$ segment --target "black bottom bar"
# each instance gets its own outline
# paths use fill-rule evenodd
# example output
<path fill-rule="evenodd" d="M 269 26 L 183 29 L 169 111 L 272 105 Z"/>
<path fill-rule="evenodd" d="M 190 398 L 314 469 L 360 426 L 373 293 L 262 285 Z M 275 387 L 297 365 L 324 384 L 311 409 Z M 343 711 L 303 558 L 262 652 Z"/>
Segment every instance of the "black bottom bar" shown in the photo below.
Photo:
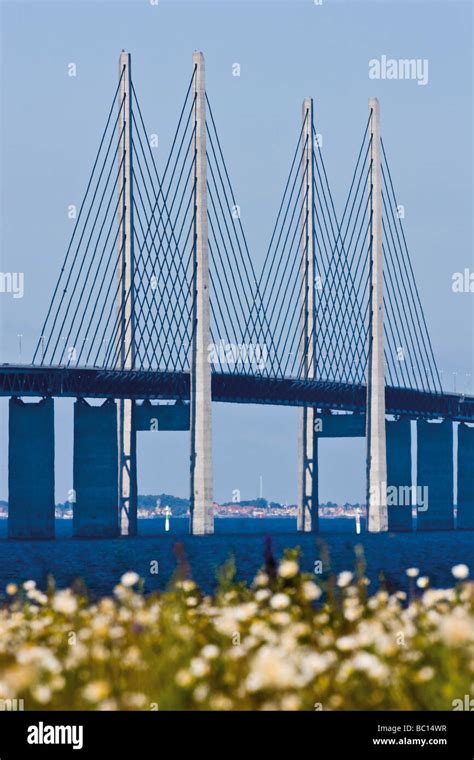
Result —
<path fill-rule="evenodd" d="M 242 758 L 261 750 L 267 758 L 276 749 L 275 757 L 282 757 L 282 739 L 292 751 L 316 756 L 329 749 L 334 757 L 356 756 L 426 758 L 450 757 L 459 760 L 473 760 L 473 714 L 474 700 L 469 700 L 464 711 L 443 712 L 309 712 L 301 713 L 279 712 L 245 712 L 224 713 L 214 712 L 0 712 L 0 760 L 15 760 L 23 756 L 50 757 L 93 757 L 140 758 L 165 753 L 183 757 L 186 750 L 194 753 L 199 746 L 207 757 L 225 757 L 227 750 L 242 751 Z M 51 739 L 61 743 L 50 743 Z"/>

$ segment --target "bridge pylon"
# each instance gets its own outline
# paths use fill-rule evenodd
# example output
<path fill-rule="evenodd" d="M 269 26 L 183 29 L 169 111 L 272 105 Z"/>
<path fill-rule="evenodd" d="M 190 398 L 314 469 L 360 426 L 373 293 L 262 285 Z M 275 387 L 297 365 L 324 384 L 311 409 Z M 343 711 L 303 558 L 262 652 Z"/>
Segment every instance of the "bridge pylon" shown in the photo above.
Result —
<path fill-rule="evenodd" d="M 122 51 L 119 60 L 119 66 L 118 175 L 119 206 L 118 211 L 119 228 L 118 241 L 118 304 L 119 328 L 118 332 L 117 361 L 118 368 L 122 370 L 133 370 L 135 366 L 134 222 L 133 215 L 132 118 L 131 55 Z M 137 535 L 137 478 L 136 455 L 136 432 L 134 423 L 135 407 L 135 400 L 119 398 L 117 404 L 118 466 L 118 518 L 120 535 Z"/>
<path fill-rule="evenodd" d="M 377 98 L 369 98 L 370 133 L 369 214 L 369 285 L 370 291 L 367 393 L 367 482 L 368 528 L 369 532 L 382 532 L 388 530 L 387 489 L 387 461 L 385 411 L 385 382 L 384 329 L 382 221 L 382 186 L 380 120 L 380 106 Z"/>
<path fill-rule="evenodd" d="M 302 371 L 304 379 L 313 379 L 317 376 L 315 371 L 316 359 L 316 291 L 315 228 L 313 191 L 314 185 L 314 139 L 313 116 L 313 99 L 308 97 L 303 100 L 302 115 L 303 119 L 302 136 L 303 155 L 302 160 L 303 179 L 302 184 L 302 213 L 303 227 L 301 239 L 302 254 L 301 259 L 301 284 L 302 298 L 301 321 L 302 333 L 300 346 Z M 318 531 L 318 440 L 315 430 L 316 407 L 305 406 L 299 410 L 298 457 L 298 501 L 297 530 L 307 532 Z"/>
<path fill-rule="evenodd" d="M 193 78 L 194 98 L 194 231 L 192 293 L 193 313 L 190 385 L 190 416 L 191 438 L 190 471 L 190 533 L 198 535 L 205 535 L 214 533 L 212 447 L 212 412 L 210 342 L 209 248 L 208 239 L 206 129 L 205 61 L 202 52 L 194 51 L 193 56 L 194 74 Z"/>

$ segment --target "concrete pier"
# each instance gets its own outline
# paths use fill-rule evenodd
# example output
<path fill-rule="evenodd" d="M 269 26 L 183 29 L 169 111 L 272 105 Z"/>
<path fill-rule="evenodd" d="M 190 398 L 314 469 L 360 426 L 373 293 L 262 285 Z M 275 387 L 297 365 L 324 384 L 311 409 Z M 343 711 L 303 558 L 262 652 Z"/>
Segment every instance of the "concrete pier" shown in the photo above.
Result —
<path fill-rule="evenodd" d="M 119 329 L 118 333 L 117 362 L 119 369 L 135 369 L 134 253 L 133 224 L 132 112 L 131 59 L 130 53 L 122 52 L 119 61 L 119 76 L 120 80 L 118 132 L 119 136 L 118 157 L 119 166 L 118 191 L 121 196 L 118 212 L 119 227 L 118 242 L 118 277 L 119 281 L 118 298 Z M 134 425 L 134 410 L 135 402 L 129 399 L 119 399 L 117 405 L 118 467 L 118 495 L 120 531 L 122 535 L 137 535 L 137 480 L 136 457 L 136 433 Z"/>
<path fill-rule="evenodd" d="M 409 418 L 402 418 L 397 421 L 386 421 L 387 473 L 387 497 L 388 531 L 408 532 L 413 530 L 411 499 L 412 493 L 411 422 Z"/>
<path fill-rule="evenodd" d="M 299 468 L 298 479 L 299 491 L 298 498 L 297 531 L 314 532 L 318 531 L 319 518 L 318 514 L 319 500 L 318 445 L 318 437 L 314 431 L 315 408 L 305 407 L 299 411 Z"/>
<path fill-rule="evenodd" d="M 303 220 L 301 270 L 302 307 L 302 338 L 300 348 L 302 357 L 303 377 L 308 378 L 315 378 L 316 350 L 315 319 L 316 315 L 316 292 L 315 288 L 316 268 L 314 242 L 315 236 L 313 204 L 314 161 L 313 101 L 310 97 L 304 99 L 302 109 L 303 126 L 302 131 L 303 158 L 302 163 L 303 181 L 302 185 L 303 199 Z M 318 475 L 318 441 L 315 431 L 315 418 L 318 411 L 312 407 L 304 407 L 299 412 L 298 453 L 298 503 L 297 530 L 307 532 L 314 532 L 318 530 L 318 506 L 319 502 Z"/>
<path fill-rule="evenodd" d="M 75 502 L 73 506 L 73 534 L 78 537 L 113 537 L 119 535 L 119 518 L 117 504 L 118 460 L 117 437 L 117 410 L 115 401 L 107 400 L 100 406 L 90 406 L 84 399 L 78 399 L 74 405 L 74 443 L 73 484 L 75 495 Z"/>
<path fill-rule="evenodd" d="M 24 403 L 21 399 L 11 398 L 9 402 L 9 452 L 8 475 L 9 492 L 8 537 L 18 539 L 54 539 L 55 500 L 54 481 L 54 403 L 52 398 L 47 398 L 37 403 Z"/>
<path fill-rule="evenodd" d="M 208 227 L 207 222 L 207 187 L 205 65 L 203 53 L 195 51 L 193 55 L 194 76 L 193 83 L 195 102 L 194 110 L 195 132 L 194 146 L 195 158 L 195 231 L 193 297 L 193 337 L 191 353 L 191 381 L 190 404 L 191 444 L 190 461 L 190 532 L 197 535 L 213 534 L 214 530 L 213 500 L 211 364 L 209 360 L 210 332 L 209 275 Z"/>
<path fill-rule="evenodd" d="M 453 423 L 448 420 L 438 423 L 431 423 L 424 420 L 417 420 L 417 487 L 427 487 L 428 507 L 426 511 L 417 511 L 417 530 L 445 530 L 454 528 L 453 503 Z"/>
<path fill-rule="evenodd" d="M 457 503 L 457 529 L 474 529 L 474 427 L 461 423 L 458 427 L 457 475 L 458 480 Z"/>
<path fill-rule="evenodd" d="M 387 498 L 386 500 L 387 468 L 385 410 L 384 338 L 383 279 L 382 223 L 382 188 L 380 142 L 380 110 L 378 98 L 370 98 L 369 104 L 371 139 L 371 173 L 369 179 L 370 198 L 369 211 L 371 217 L 370 242 L 369 248 L 370 300 L 369 359 L 367 390 L 367 482 L 368 528 L 369 532 L 380 532 L 388 530 Z"/>
<path fill-rule="evenodd" d="M 148 399 L 135 405 L 135 430 L 156 432 L 161 431 L 190 431 L 190 409 L 189 404 L 179 401 L 173 404 L 153 404 Z"/>

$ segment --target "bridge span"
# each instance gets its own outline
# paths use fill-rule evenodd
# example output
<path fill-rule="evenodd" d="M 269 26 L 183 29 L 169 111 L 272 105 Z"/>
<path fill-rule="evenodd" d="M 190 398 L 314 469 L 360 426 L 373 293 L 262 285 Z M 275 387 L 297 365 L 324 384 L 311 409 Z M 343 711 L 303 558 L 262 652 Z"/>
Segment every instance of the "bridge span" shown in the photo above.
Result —
<path fill-rule="evenodd" d="M 149 400 L 171 400 L 190 401 L 190 373 L 135 370 L 111 370 L 87 367 L 40 367 L 32 365 L 2 365 L 0 369 L 0 396 L 17 397 L 56 397 Z M 323 381 L 315 379 L 281 378 L 244 374 L 215 372 L 211 377 L 212 400 L 218 402 L 277 405 L 300 407 L 309 405 L 322 409 L 366 413 L 367 385 Z M 459 422 L 474 422 L 474 397 L 462 394 L 444 393 L 434 394 L 414 389 L 385 386 L 386 414 L 429 419 L 445 418 Z"/>
<path fill-rule="evenodd" d="M 159 173 L 132 78 L 130 53 L 121 51 L 117 84 L 92 170 L 31 363 L 0 365 L 0 395 L 9 398 L 9 537 L 14 538 L 54 538 L 55 485 L 54 398 L 74 398 L 73 494 L 74 536 L 134 536 L 137 532 L 137 432 L 147 430 L 190 430 L 190 531 L 198 536 L 213 533 L 212 402 L 298 406 L 298 530 L 319 530 L 319 443 L 325 437 L 365 437 L 368 522 L 369 532 L 413 530 L 412 512 L 417 510 L 417 530 L 474 529 L 474 398 L 443 391 L 381 131 L 380 103 L 372 97 L 343 214 L 337 214 L 315 126 L 313 98 L 304 97 L 295 150 L 265 259 L 258 276 L 243 229 L 240 204 L 233 187 L 206 88 L 204 54 L 193 53 L 191 77 L 169 155 Z M 416 488 L 421 486 L 428 497 L 417 505 Z"/>

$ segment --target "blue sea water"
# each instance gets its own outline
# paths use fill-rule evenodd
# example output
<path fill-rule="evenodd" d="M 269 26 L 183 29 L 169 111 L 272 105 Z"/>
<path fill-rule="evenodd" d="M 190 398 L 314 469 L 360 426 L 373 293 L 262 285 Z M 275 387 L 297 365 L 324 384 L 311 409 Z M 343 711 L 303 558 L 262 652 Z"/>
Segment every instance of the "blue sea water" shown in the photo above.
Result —
<path fill-rule="evenodd" d="M 125 571 L 134 570 L 144 578 L 146 591 L 166 588 L 177 567 L 176 546 L 180 543 L 195 581 L 208 592 L 216 586 L 216 572 L 233 551 L 236 558 L 238 578 L 250 581 L 262 565 L 267 537 L 271 538 L 272 551 L 277 559 L 281 557 L 285 548 L 300 547 L 302 569 L 314 573 L 315 562 L 323 559 L 323 573 L 330 568 L 336 572 L 354 568 L 356 544 L 363 547 L 371 589 L 378 586 L 381 572 L 389 585 L 407 589 L 406 567 L 420 567 L 420 573 L 429 576 L 433 586 L 452 585 L 451 566 L 462 562 L 474 569 L 474 531 L 448 531 L 402 534 L 368 534 L 363 523 L 361 535 L 356 535 L 354 521 L 349 519 L 321 519 L 321 532 L 317 535 L 296 533 L 296 520 L 289 518 L 270 518 L 266 519 L 228 518 L 215 520 L 215 535 L 203 537 L 189 536 L 187 519 L 172 518 L 170 532 L 165 532 L 164 518 L 139 520 L 139 536 L 135 538 L 105 539 L 75 539 L 71 537 L 72 520 L 56 520 L 56 541 L 12 541 L 7 539 L 7 520 L 0 520 L 0 594 L 8 581 L 21 582 L 33 578 L 41 588 L 45 587 L 48 575 L 53 575 L 58 586 L 65 586 L 79 579 L 83 580 L 92 595 L 109 594 Z M 150 573 L 151 563 L 158 561 L 158 574 Z"/>

